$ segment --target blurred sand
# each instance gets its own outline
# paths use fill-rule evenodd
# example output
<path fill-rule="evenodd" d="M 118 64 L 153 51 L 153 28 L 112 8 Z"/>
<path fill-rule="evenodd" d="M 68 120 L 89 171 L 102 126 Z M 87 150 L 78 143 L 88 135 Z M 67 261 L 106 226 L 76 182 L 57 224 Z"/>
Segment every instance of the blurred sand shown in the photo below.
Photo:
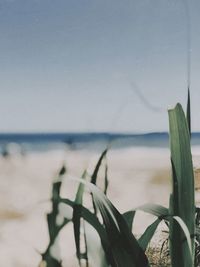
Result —
<path fill-rule="evenodd" d="M 80 177 L 85 167 L 91 173 L 100 153 L 85 150 L 77 151 L 66 151 L 54 151 L 43 153 L 33 153 L 29 154 L 24 157 L 15 155 L 8 159 L 0 158 L 0 266 L 13 267 L 37 267 L 41 259 L 38 252 L 44 252 L 48 243 L 48 235 L 45 215 L 51 208 L 49 201 L 52 181 L 63 162 L 66 162 L 68 172 L 71 176 Z M 132 148 L 128 149 L 112 150 L 108 152 L 108 174 L 110 183 L 109 185 L 108 196 L 116 207 L 123 212 L 148 202 L 160 204 L 167 207 L 170 190 L 170 171 L 169 150 L 162 148 Z M 61 254 L 67 267 L 75 267 L 77 263 L 75 257 L 75 253 L 72 227 L 70 224 L 61 234 L 60 238 L 61 250 Z M 151 216 L 138 211 L 134 224 L 133 232 L 140 235 L 151 220 L 155 219 Z M 62 191 L 63 196 L 74 197 L 75 191 L 77 185 L 65 179 Z M 200 165 L 199 155 L 200 149 L 194 150 L 194 161 L 196 166 Z M 95 232 L 89 229 L 91 239 L 96 239 Z"/>

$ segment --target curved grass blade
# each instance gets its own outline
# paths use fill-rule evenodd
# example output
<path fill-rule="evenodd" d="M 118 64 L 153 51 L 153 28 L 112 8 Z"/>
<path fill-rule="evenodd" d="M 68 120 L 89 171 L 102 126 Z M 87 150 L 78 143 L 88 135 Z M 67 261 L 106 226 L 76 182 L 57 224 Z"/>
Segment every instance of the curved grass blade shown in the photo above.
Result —
<path fill-rule="evenodd" d="M 91 212 L 86 208 L 83 206 L 82 205 L 81 212 L 81 217 L 86 221 L 96 230 L 99 235 L 103 246 L 105 250 L 108 248 L 108 243 L 107 236 L 105 230 L 105 229 L 99 221 L 97 217 Z M 75 202 L 68 199 L 66 199 L 60 198 L 60 203 L 63 203 L 73 208 L 74 208 L 75 204 Z"/>
<path fill-rule="evenodd" d="M 110 251 L 113 260 L 112 265 L 117 267 L 120 266 L 148 266 L 148 261 L 145 255 L 142 251 L 137 241 L 132 234 L 122 215 L 118 211 L 110 202 L 109 204 L 109 209 L 102 204 L 101 200 L 96 199 L 97 208 L 98 207 L 103 218 L 106 230 L 110 244 L 111 249 Z"/>
<path fill-rule="evenodd" d="M 57 217 L 59 213 L 58 204 L 59 206 L 60 193 L 62 182 L 62 178 L 63 176 L 66 172 L 66 167 L 63 165 L 59 172 L 57 177 L 52 187 L 52 194 L 51 199 L 52 205 L 52 209 L 51 213 L 47 214 L 47 219 L 49 234 L 50 239 L 49 244 L 46 250 L 42 255 L 42 259 L 44 263 L 45 261 L 48 267 L 61 267 L 61 262 L 56 259 L 53 258 L 50 252 L 51 247 L 53 246 L 60 230 L 65 225 L 70 221 L 66 217 L 64 220 L 62 224 L 63 225 L 57 225 L 56 220 Z"/>
<path fill-rule="evenodd" d="M 169 211 L 168 208 L 165 207 L 160 205 L 149 203 L 147 204 L 145 204 L 136 208 L 135 210 L 137 211 L 138 210 L 151 214 L 159 218 L 160 219 L 167 219 L 169 215 Z"/>
<path fill-rule="evenodd" d="M 109 149 L 105 149 L 102 153 L 96 165 L 93 173 L 91 177 L 91 183 L 95 185 L 96 185 L 98 172 L 101 165 L 102 161 L 106 155 L 108 150 Z"/>
<path fill-rule="evenodd" d="M 52 195 L 51 199 L 52 205 L 52 211 L 51 213 L 47 215 L 48 226 L 49 228 L 50 240 L 51 244 L 55 239 L 57 235 L 58 226 L 57 226 L 56 222 L 56 218 L 59 212 L 58 207 L 59 203 L 60 193 L 62 182 L 62 176 L 66 173 L 66 169 L 63 165 L 58 174 L 58 176 L 53 184 L 52 189 Z"/>
<path fill-rule="evenodd" d="M 107 150 L 109 149 L 105 149 L 102 153 L 96 165 L 93 173 L 91 177 L 91 182 L 92 184 L 96 185 L 97 181 L 97 178 L 99 170 L 103 160 L 107 153 Z M 93 206 L 94 212 L 94 214 L 97 214 L 96 206 L 95 205 L 93 195 L 91 192 Z M 105 190 L 107 191 L 107 189 L 105 186 Z"/>
<path fill-rule="evenodd" d="M 82 210 L 81 212 L 82 206 L 83 197 L 84 189 L 84 184 L 80 183 L 79 184 L 79 185 L 74 203 L 75 203 L 74 207 L 73 208 L 73 215 L 72 219 L 74 231 L 74 235 L 76 248 L 76 253 L 79 264 L 80 267 L 81 265 L 81 257 L 82 259 L 80 248 L 80 236 L 81 222 L 81 218 Z M 86 175 L 86 171 L 85 170 L 82 176 L 82 179 L 85 179 Z"/>
<path fill-rule="evenodd" d="M 155 221 L 150 225 L 148 227 L 144 233 L 139 239 L 138 241 L 140 245 L 144 252 L 145 250 L 146 252 L 147 247 L 151 240 L 157 228 L 161 221 L 160 219 L 156 219 L 156 221 Z"/>
<path fill-rule="evenodd" d="M 106 159 L 105 168 L 105 175 L 104 190 L 104 194 L 107 195 L 107 190 L 109 185 L 108 174 L 108 166 L 107 161 Z"/>
<path fill-rule="evenodd" d="M 111 249 L 112 248 L 110 242 L 109 237 L 106 230 L 101 224 L 96 216 L 87 209 L 86 208 L 82 206 L 82 218 L 86 221 L 92 226 L 94 227 L 94 228 L 97 232 L 99 236 L 108 262 L 112 263 L 111 267 L 112 266 L 116 266 L 115 263 L 112 258 Z M 73 208 L 75 204 L 74 202 L 68 199 L 60 199 L 60 203 L 64 203 L 68 205 Z M 136 265 L 137 266 L 143 266 L 141 265 Z M 120 265 L 118 266 L 122 266 L 124 265 Z M 131 266 L 135 266 L 135 265 L 131 265 Z M 148 265 L 143 265 L 145 266 L 147 266 Z M 128 264 L 127 266 L 129 266 Z"/>
<path fill-rule="evenodd" d="M 191 267 L 192 265 L 192 245 L 189 231 L 186 225 L 183 220 L 179 217 L 177 216 L 173 216 L 173 219 L 177 221 L 181 228 L 186 238 L 186 239 L 190 253 L 191 257 Z"/>
<path fill-rule="evenodd" d="M 133 222 L 135 215 L 136 212 L 131 210 L 132 211 L 128 211 L 123 214 L 123 216 L 130 230 L 132 231 Z"/>
<path fill-rule="evenodd" d="M 107 256 L 112 267 L 125 267 L 123 266 L 132 267 L 144 267 L 149 266 L 147 258 L 145 254 L 139 245 L 136 239 L 133 235 L 128 226 L 124 218 L 108 199 L 96 186 L 81 179 L 72 179 L 84 183 L 89 189 L 93 193 L 95 205 L 97 206 L 100 212 L 104 222 L 106 233 L 108 237 L 109 247 L 109 253 Z"/>

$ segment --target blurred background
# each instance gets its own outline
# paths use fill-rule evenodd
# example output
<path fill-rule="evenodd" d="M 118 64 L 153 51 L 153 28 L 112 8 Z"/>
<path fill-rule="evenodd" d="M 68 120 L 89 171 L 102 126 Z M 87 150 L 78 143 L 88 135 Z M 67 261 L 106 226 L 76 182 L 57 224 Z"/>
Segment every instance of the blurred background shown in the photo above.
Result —
<path fill-rule="evenodd" d="M 180 101 L 186 109 L 188 84 L 191 91 L 192 125 L 192 140 L 195 169 L 199 169 L 200 149 L 200 112 L 199 108 L 200 34 L 200 2 L 193 0 L 153 0 L 123 0 L 81 0 L 74 1 L 66 0 L 0 0 L 0 154 L 0 265 L 10 267 L 37 267 L 41 259 L 40 253 L 44 252 L 48 244 L 48 234 L 45 214 L 51 209 L 50 200 L 52 182 L 61 166 L 66 163 L 68 175 L 80 177 L 85 168 L 91 174 L 103 149 L 109 144 L 108 161 L 109 197 L 121 212 L 148 202 L 154 202 L 167 206 L 170 189 L 170 162 L 168 133 L 168 117 L 167 110 Z M 61 237 L 61 258 L 71 267 L 77 266 L 72 230 L 70 225 L 66 230 L 67 240 Z M 67 181 L 66 177 L 63 195 L 73 198 L 76 187 Z M 136 219 L 134 233 L 140 234 L 152 218 L 148 217 L 143 223 Z"/>

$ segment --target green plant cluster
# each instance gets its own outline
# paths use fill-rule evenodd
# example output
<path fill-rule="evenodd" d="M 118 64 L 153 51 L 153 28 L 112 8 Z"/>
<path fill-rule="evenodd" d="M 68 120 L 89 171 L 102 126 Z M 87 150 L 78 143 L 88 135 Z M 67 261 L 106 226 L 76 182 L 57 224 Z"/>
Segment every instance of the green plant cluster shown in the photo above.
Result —
<path fill-rule="evenodd" d="M 200 217 L 199 209 L 195 207 L 194 175 L 191 151 L 190 138 L 191 134 L 190 109 L 190 100 L 188 91 L 188 103 L 186 115 L 179 103 L 174 109 L 169 110 L 169 128 L 172 174 L 172 192 L 169 198 L 169 206 L 168 208 L 155 204 L 147 204 L 125 213 L 121 214 L 106 196 L 108 186 L 107 163 L 106 159 L 107 149 L 103 152 L 98 161 L 90 180 L 86 179 L 88 175 L 85 170 L 81 179 L 75 179 L 79 184 L 75 200 L 74 201 L 61 197 L 60 192 L 62 184 L 62 178 L 66 171 L 64 166 L 58 174 L 57 181 L 53 183 L 52 192 L 52 212 L 47 217 L 50 241 L 45 253 L 42 254 L 42 261 L 40 266 L 53 267 L 62 267 L 62 262 L 54 258 L 51 254 L 51 248 L 54 244 L 59 233 L 68 223 L 72 222 L 73 226 L 76 249 L 76 254 L 79 266 L 90 266 L 90 259 L 88 258 L 87 243 L 87 233 L 85 229 L 85 222 L 91 225 L 96 231 L 99 236 L 104 254 L 104 262 L 102 267 L 146 267 L 151 265 L 147 251 L 148 246 L 159 224 L 164 221 L 168 227 L 169 253 L 170 263 L 172 267 L 189 267 L 198 266 L 200 251 L 199 247 L 200 233 L 199 225 Z M 132 226 L 135 214 L 139 210 L 155 215 L 156 219 L 145 231 L 139 239 L 134 236 L 132 232 Z M 62 223 L 58 225 L 56 221 L 59 211 L 58 206 L 61 202 L 73 209 L 73 214 L 72 218 L 65 218 Z M 97 187 L 97 180 L 99 170 L 102 165 L 105 167 L 105 172 L 104 189 L 102 190 Z M 83 203 L 84 192 L 86 188 L 90 191 L 92 208 L 85 207 Z M 85 250 L 81 249 L 83 242 Z"/>

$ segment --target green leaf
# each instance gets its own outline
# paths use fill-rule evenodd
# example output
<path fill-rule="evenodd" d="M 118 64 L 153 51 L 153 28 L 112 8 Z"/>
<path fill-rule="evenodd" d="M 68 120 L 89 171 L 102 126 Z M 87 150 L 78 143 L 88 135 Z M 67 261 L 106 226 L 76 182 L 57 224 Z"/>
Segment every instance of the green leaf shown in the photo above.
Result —
<path fill-rule="evenodd" d="M 62 178 L 65 173 L 66 173 L 66 169 L 63 165 L 58 174 L 52 186 L 52 195 L 51 199 L 52 205 L 52 209 L 51 213 L 47 214 L 47 219 L 49 234 L 50 240 L 48 246 L 46 250 L 42 255 L 42 261 L 46 263 L 48 267 L 61 267 L 61 262 L 60 262 L 52 257 L 50 251 L 51 247 L 53 246 L 58 235 L 60 231 L 64 226 L 70 222 L 71 221 L 67 218 L 66 217 L 61 225 L 57 225 L 56 220 L 57 217 L 59 212 L 58 208 L 60 196 L 60 192 L 62 184 Z"/>
<path fill-rule="evenodd" d="M 96 165 L 93 173 L 91 177 L 91 183 L 95 184 L 96 186 L 98 172 L 101 165 L 102 161 L 106 155 L 107 153 L 107 149 L 105 149 L 102 153 Z"/>
<path fill-rule="evenodd" d="M 83 183 L 79 183 L 79 186 L 76 194 L 75 203 L 78 205 L 82 205 L 83 198 L 84 188 L 85 185 Z M 82 175 L 82 179 L 85 179 L 86 177 L 87 171 L 85 170 Z"/>
<path fill-rule="evenodd" d="M 76 253 L 79 263 L 80 267 L 81 265 L 81 261 L 80 263 L 81 258 L 80 243 L 80 238 L 81 222 L 81 218 L 82 210 L 81 212 L 82 206 L 83 196 L 84 190 L 84 186 L 86 186 L 82 183 L 79 183 L 79 185 L 76 196 L 75 200 L 75 204 L 73 208 L 73 215 L 72 220 L 73 222 L 74 234 L 76 249 Z M 82 176 L 82 179 L 85 179 L 86 175 L 86 171 L 85 170 Z"/>
<path fill-rule="evenodd" d="M 63 176 L 66 172 L 66 168 L 65 165 L 63 165 L 59 172 L 59 176 Z"/>
<path fill-rule="evenodd" d="M 194 177 L 192 159 L 191 151 L 190 146 L 190 139 L 188 127 L 185 117 L 184 113 L 180 104 L 177 104 L 176 108 L 172 110 L 169 110 L 170 137 L 171 149 L 171 157 L 173 164 L 173 173 L 176 173 L 176 182 L 178 186 L 178 191 L 179 201 L 178 205 L 180 214 L 180 216 L 186 224 L 190 232 L 194 235 L 194 217 L 195 213 L 194 194 Z"/>
<path fill-rule="evenodd" d="M 191 114 L 190 99 L 190 91 L 188 87 L 188 92 L 187 107 L 187 111 L 186 115 L 188 126 L 189 132 L 191 137 Z"/>
<path fill-rule="evenodd" d="M 82 205 L 81 212 L 81 217 L 91 225 L 97 232 L 101 240 L 102 245 L 105 251 L 108 253 L 109 242 L 107 236 L 105 229 L 101 224 L 96 216 L 86 208 L 83 206 Z M 75 204 L 75 202 L 71 201 L 72 200 L 60 198 L 60 203 L 63 203 L 73 208 L 74 208 Z"/>
<path fill-rule="evenodd" d="M 146 250 L 146 249 L 154 234 L 158 226 L 161 221 L 160 219 L 156 219 L 156 221 L 155 221 L 150 225 L 148 227 L 141 237 L 140 237 L 138 241 L 141 247 L 145 252 Z"/>
<path fill-rule="evenodd" d="M 50 239 L 50 243 L 54 244 L 53 243 L 57 235 L 59 227 L 57 226 L 56 222 L 56 218 L 59 212 L 58 208 L 59 202 L 60 192 L 62 184 L 62 178 L 66 171 L 65 165 L 64 167 L 63 165 L 58 173 L 58 175 L 53 183 L 52 188 L 52 195 L 51 199 L 52 205 L 52 209 L 51 213 L 47 214 L 47 219 L 49 231 Z"/>
<path fill-rule="evenodd" d="M 140 210 L 153 215 L 161 219 L 167 219 L 167 218 L 169 215 L 169 210 L 165 207 L 160 205 L 149 203 L 147 204 L 145 204 L 136 208 L 135 210 Z"/>
<path fill-rule="evenodd" d="M 96 185 L 97 181 L 97 178 L 99 170 L 103 160 L 105 157 L 107 153 L 107 150 L 109 149 L 105 149 L 102 153 L 96 165 L 93 173 L 91 177 L 91 183 L 95 185 Z M 96 206 L 95 205 L 93 195 L 91 192 L 93 206 L 94 210 L 94 213 L 97 214 Z M 105 183 L 105 191 L 107 191 L 107 186 Z M 107 176 L 107 173 L 106 174 Z M 106 178 L 107 180 L 107 177 Z"/>
<path fill-rule="evenodd" d="M 149 266 L 147 258 L 145 254 L 139 245 L 136 239 L 133 235 L 128 226 L 124 218 L 108 199 L 96 186 L 81 179 L 72 179 L 84 183 L 89 189 L 92 193 L 94 197 L 94 201 L 96 206 L 99 210 L 103 219 L 107 236 L 109 247 L 109 253 L 105 252 L 108 259 L 112 267 L 122 267 L 127 266 L 134 267 L 142 267 Z"/>
<path fill-rule="evenodd" d="M 104 194 L 107 195 L 107 191 L 109 183 L 108 176 L 108 165 L 106 160 L 105 169 L 105 179 L 104 190 Z"/>
<path fill-rule="evenodd" d="M 42 261 L 39 266 L 40 267 L 62 267 L 61 262 L 58 261 L 50 256 L 50 255 L 51 254 L 47 255 L 44 257 L 43 257 Z"/>
<path fill-rule="evenodd" d="M 173 216 L 173 219 L 177 221 L 181 227 L 182 230 L 186 238 L 187 242 L 191 257 L 191 264 L 192 262 L 192 245 L 189 231 L 186 225 L 183 220 L 179 217 L 177 216 Z"/>
<path fill-rule="evenodd" d="M 130 230 L 132 231 L 133 220 L 134 220 L 135 215 L 135 211 L 131 210 L 132 211 L 128 211 L 123 214 L 123 216 Z"/>
<path fill-rule="evenodd" d="M 195 221 L 195 213 L 194 190 L 194 177 L 192 159 L 190 144 L 190 134 L 187 121 L 181 105 L 177 103 L 175 109 L 169 110 L 170 143 L 171 149 L 172 172 L 173 178 L 173 191 L 170 200 L 170 210 L 174 216 L 179 216 L 183 220 L 187 227 L 189 231 L 191 239 L 192 251 L 194 256 L 194 243 Z M 194 266 L 190 264 L 190 252 L 186 243 L 180 241 L 184 239 L 183 231 L 179 231 L 180 226 L 173 220 L 171 220 L 170 225 L 170 249 L 172 261 L 172 266 Z M 180 263 L 181 258 L 182 262 Z"/>

